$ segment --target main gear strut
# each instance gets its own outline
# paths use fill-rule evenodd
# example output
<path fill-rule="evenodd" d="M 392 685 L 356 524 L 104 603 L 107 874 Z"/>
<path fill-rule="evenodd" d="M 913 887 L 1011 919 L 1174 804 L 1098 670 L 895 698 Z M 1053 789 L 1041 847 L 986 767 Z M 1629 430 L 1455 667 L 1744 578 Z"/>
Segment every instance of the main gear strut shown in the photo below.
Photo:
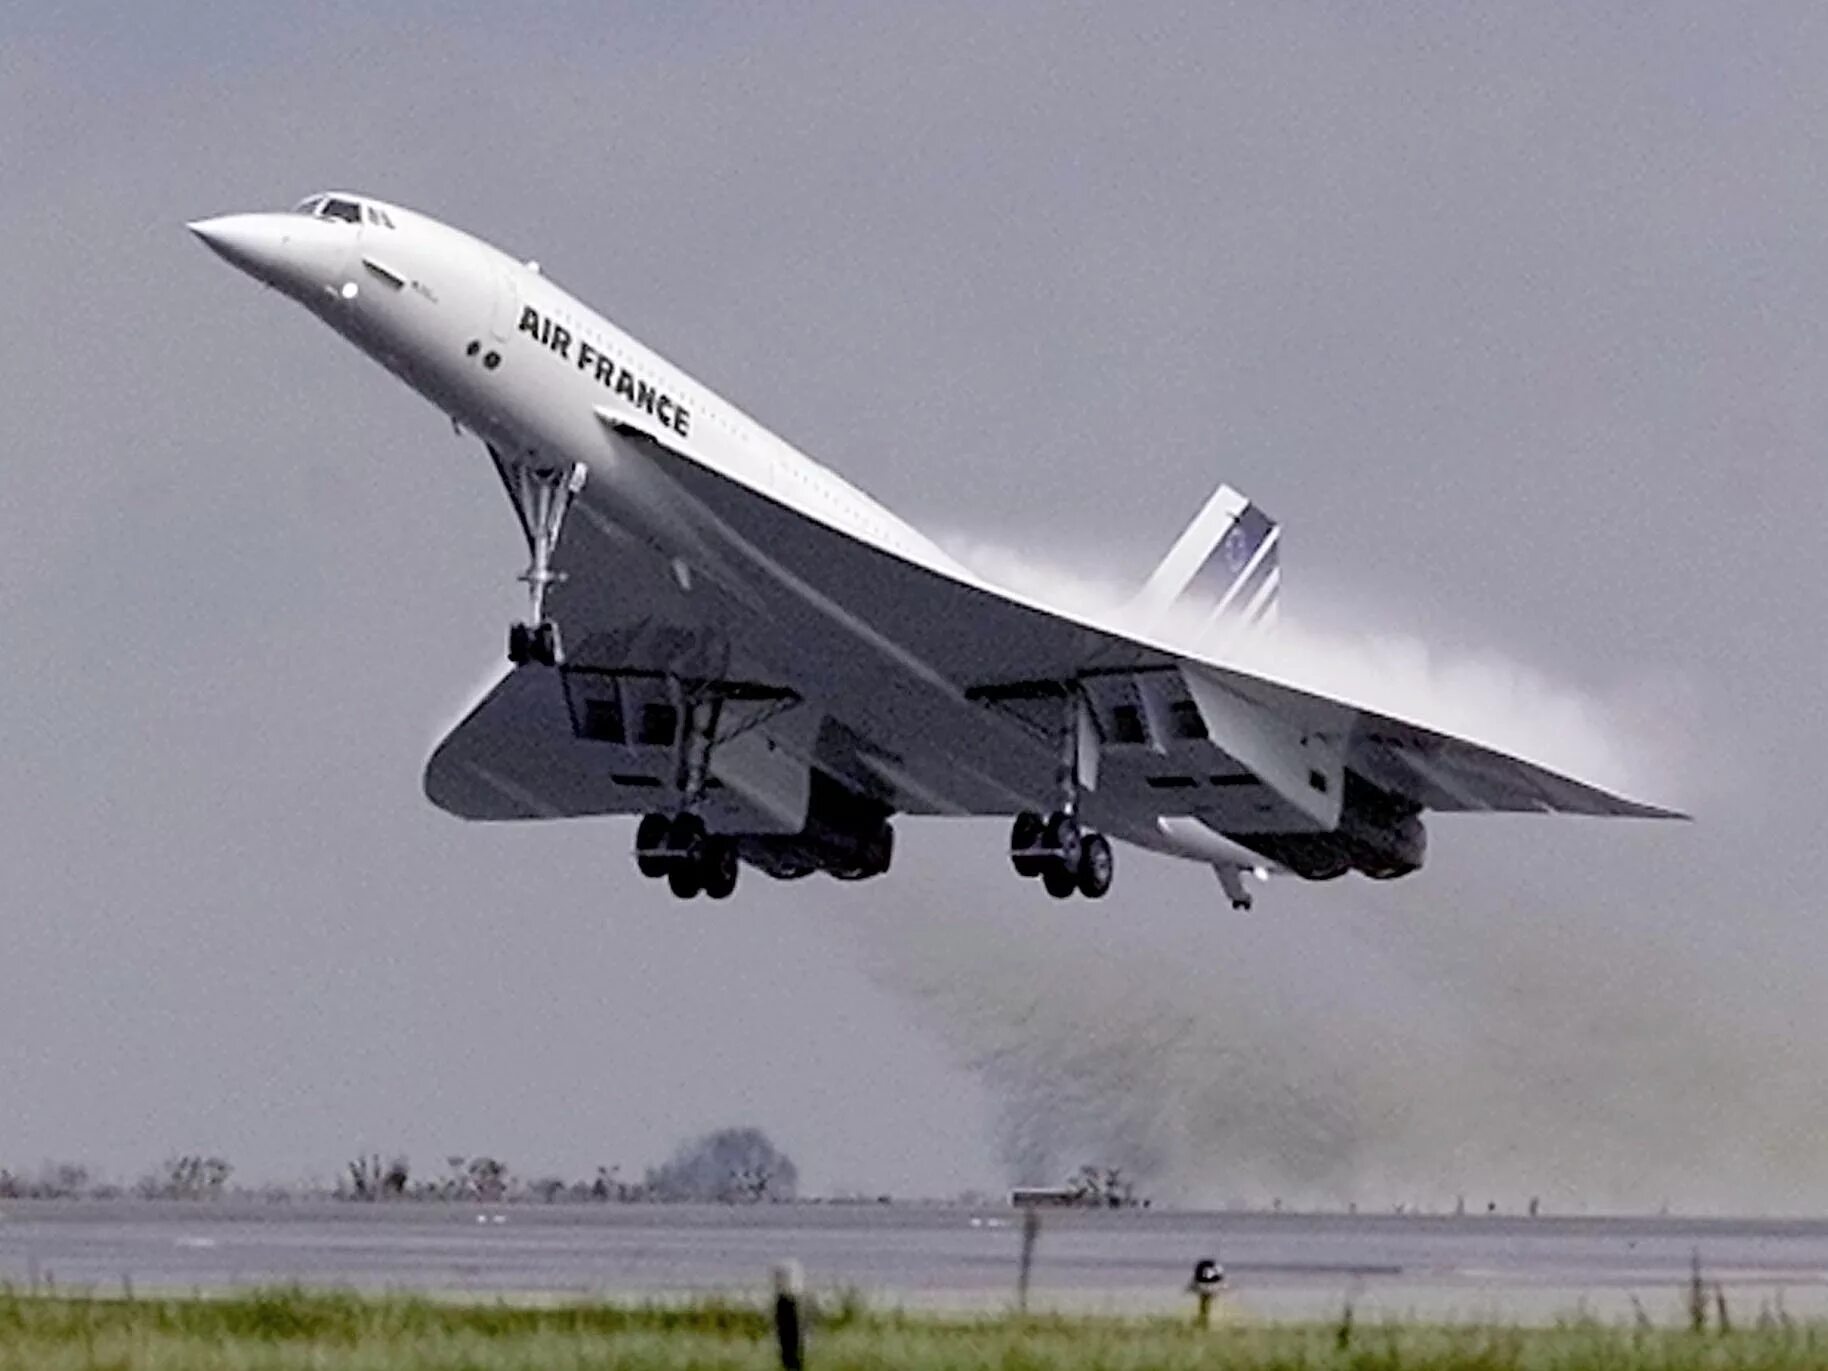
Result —
<path fill-rule="evenodd" d="M 716 688 L 700 682 L 695 689 L 676 679 L 672 683 L 679 726 L 675 758 L 676 813 L 650 813 L 642 819 L 636 834 L 636 866 L 648 878 L 665 878 L 675 898 L 690 899 L 702 893 L 713 899 L 726 899 L 734 892 L 740 868 L 735 838 L 710 832 L 699 812 L 710 777 L 710 766 L 724 711 L 724 698 Z"/>
<path fill-rule="evenodd" d="M 1039 877 L 1050 895 L 1062 900 L 1076 892 L 1095 900 L 1107 894 L 1114 878 L 1114 856 L 1109 840 L 1100 833 L 1083 828 L 1078 817 L 1083 790 L 1095 787 L 1099 756 L 1098 733 L 1086 693 L 1078 680 L 1061 683 L 1064 710 L 1059 733 L 1056 778 L 1061 807 L 1046 816 L 1030 810 L 1016 815 L 1009 844 L 1013 868 L 1023 878 Z"/>

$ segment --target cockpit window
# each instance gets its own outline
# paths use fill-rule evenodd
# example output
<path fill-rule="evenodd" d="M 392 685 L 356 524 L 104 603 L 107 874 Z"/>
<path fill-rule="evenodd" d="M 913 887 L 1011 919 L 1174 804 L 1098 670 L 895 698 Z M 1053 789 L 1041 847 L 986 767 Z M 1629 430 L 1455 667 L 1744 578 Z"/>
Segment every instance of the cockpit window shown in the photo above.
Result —
<path fill-rule="evenodd" d="M 375 204 L 320 193 L 302 200 L 294 207 L 293 212 L 313 217 L 332 219 L 358 224 L 367 223 L 392 229 L 396 226 L 387 210 Z"/>

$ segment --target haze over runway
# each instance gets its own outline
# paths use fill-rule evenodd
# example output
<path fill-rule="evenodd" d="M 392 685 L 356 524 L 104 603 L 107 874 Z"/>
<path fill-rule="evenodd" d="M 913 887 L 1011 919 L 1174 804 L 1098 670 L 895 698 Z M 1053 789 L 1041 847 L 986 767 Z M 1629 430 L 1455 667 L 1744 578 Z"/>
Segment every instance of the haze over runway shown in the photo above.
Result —
<path fill-rule="evenodd" d="M 1826 1193 L 1823 896 L 1824 471 L 1823 20 L 1808 5 L 1441 16 L 1425 8 L 1063 11 L 1043 6 L 814 9 L 364 6 L 235 15 L 155 0 L 126 15 L 82 3 L 0 21 L 1 220 L 0 259 L 18 323 L 0 341 L 13 447 L 0 514 L 0 763 L 12 800 L 0 813 L 0 1164 L 79 1156 L 126 1176 L 170 1151 L 224 1152 L 248 1179 L 334 1173 L 356 1150 L 497 1153 L 525 1171 L 640 1167 L 701 1126 L 758 1121 L 799 1161 L 809 1189 L 943 1193 L 1119 1162 L 1167 1197 L 1449 1202 L 1456 1192 L 1575 1205 L 1811 1211 Z M 1645 783 L 1698 818 L 1682 828 L 1468 821 L 1402 886 L 1274 887 L 1248 918 L 1227 912 L 1207 876 L 1131 855 L 1113 902 L 1062 909 L 1007 878 L 1001 825 L 911 825 L 889 884 L 746 885 L 736 906 L 672 908 L 632 873 L 626 824 L 467 828 L 430 809 L 418 791 L 424 753 L 496 662 L 521 560 L 515 527 L 481 452 L 306 319 L 233 283 L 187 240 L 184 221 L 331 186 L 365 187 L 508 244 L 915 522 L 1037 574 L 1133 584 L 1220 475 L 1284 521 L 1285 613 L 1355 671 L 1390 673 L 1497 725 L 1549 719 L 1554 740 L 1647 760 Z"/>

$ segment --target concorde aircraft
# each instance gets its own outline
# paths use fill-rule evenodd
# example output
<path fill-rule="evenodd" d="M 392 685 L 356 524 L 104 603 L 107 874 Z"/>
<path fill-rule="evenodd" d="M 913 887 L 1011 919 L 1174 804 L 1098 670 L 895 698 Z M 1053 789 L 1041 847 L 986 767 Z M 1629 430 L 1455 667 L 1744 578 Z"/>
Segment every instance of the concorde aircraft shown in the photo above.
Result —
<path fill-rule="evenodd" d="M 679 898 L 731 896 L 743 865 L 784 880 L 821 872 L 851 882 L 889 871 L 897 815 L 1010 817 L 1010 864 L 1056 897 L 1103 898 L 1114 881 L 1113 839 L 1211 866 L 1234 906 L 1249 907 L 1252 878 L 1404 877 L 1425 859 L 1425 810 L 1674 817 L 1461 738 L 1239 669 L 1168 624 L 1248 630 L 1274 616 L 1280 580 L 1277 525 L 1242 495 L 1221 486 L 1117 623 L 1100 623 L 989 582 L 829 469 L 819 465 L 569 294 L 539 270 L 449 225 L 363 194 L 313 194 L 291 211 L 224 215 L 188 227 L 224 260 L 305 307 L 429 400 L 484 446 L 527 539 L 528 616 L 508 632 L 509 667 L 428 759 L 423 786 L 434 805 L 474 821 L 638 814 L 634 862 Z"/>

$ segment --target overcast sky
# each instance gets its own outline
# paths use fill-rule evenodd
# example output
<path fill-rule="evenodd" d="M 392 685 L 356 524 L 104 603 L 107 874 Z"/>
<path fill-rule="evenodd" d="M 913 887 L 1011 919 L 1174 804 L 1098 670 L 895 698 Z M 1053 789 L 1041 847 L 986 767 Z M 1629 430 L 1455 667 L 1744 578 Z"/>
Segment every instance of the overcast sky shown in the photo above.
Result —
<path fill-rule="evenodd" d="M 695 1128 L 758 1121 L 798 1160 L 809 1186 L 946 1194 L 1102 1157 L 1135 1165 L 1171 1198 L 1550 1196 L 1559 1204 L 1819 1209 L 1828 1202 L 1828 952 L 1824 900 L 1828 295 L 1828 19 L 1816 5 L 565 5 L 147 3 L 8 7 L 0 21 L 0 274 L 15 324 L 0 335 L 8 439 L 0 524 L 0 1165 L 79 1156 L 127 1178 L 171 1151 L 222 1151 L 252 1180 L 333 1174 L 356 1149 L 498 1153 L 522 1172 L 644 1166 Z M 677 905 L 632 871 L 629 822 L 464 827 L 422 800 L 423 757 L 499 660 L 522 548 L 487 459 L 427 406 L 300 311 L 223 267 L 182 229 L 198 215 L 279 206 L 329 186 L 372 190 L 520 252 L 788 438 L 928 529 L 1100 578 L 1138 581 L 1216 480 L 1230 478 L 1284 521 L 1284 613 L 1399 654 L 1441 690 L 1603 734 L 1693 826 L 1474 818 L 1436 822 L 1428 870 L 1396 885 L 1275 886 L 1248 918 L 1225 911 L 1209 873 L 1124 851 L 1111 900 L 1058 906 L 1008 874 L 1001 823 L 909 824 L 891 878 L 862 886 L 749 880 L 731 905 Z"/>

